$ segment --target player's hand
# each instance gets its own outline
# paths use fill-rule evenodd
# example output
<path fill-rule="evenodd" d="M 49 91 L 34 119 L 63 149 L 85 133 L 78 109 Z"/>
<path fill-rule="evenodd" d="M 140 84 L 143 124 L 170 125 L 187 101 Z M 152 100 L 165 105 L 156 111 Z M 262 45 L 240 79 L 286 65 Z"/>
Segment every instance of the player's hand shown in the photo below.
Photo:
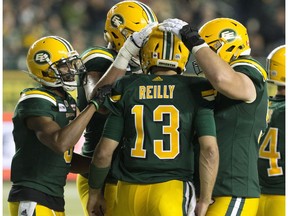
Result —
<path fill-rule="evenodd" d="M 104 101 L 106 96 L 110 96 L 111 94 L 112 85 L 105 85 L 97 89 L 95 96 L 90 100 L 90 103 L 93 103 L 95 106 L 97 111 L 101 105 L 102 105 Z"/>
<path fill-rule="evenodd" d="M 144 41 L 150 34 L 151 33 L 153 28 L 158 25 L 158 22 L 153 22 L 149 24 L 140 31 L 139 32 L 135 32 L 131 35 L 132 39 L 132 40 L 137 47 L 141 48 Z"/>
<path fill-rule="evenodd" d="M 172 32 L 180 38 L 181 38 L 180 31 L 183 27 L 183 26 L 188 25 L 188 23 L 182 20 L 176 18 L 172 19 L 170 18 L 163 21 L 163 22 L 159 24 L 159 30 L 164 31 Z"/>
<path fill-rule="evenodd" d="M 95 189 L 89 188 L 89 196 L 86 208 L 89 216 L 104 216 L 106 209 L 106 203 L 104 198 L 101 192 L 101 189 Z"/>
<path fill-rule="evenodd" d="M 205 42 L 200 36 L 198 32 L 198 29 L 194 28 L 193 27 L 189 25 L 185 25 L 180 31 L 181 38 L 186 47 L 191 51 L 195 46 L 201 45 L 205 43 Z"/>
<path fill-rule="evenodd" d="M 211 201 L 207 203 L 207 202 L 198 201 L 196 205 L 195 211 L 195 215 L 198 216 L 205 216 L 207 212 L 209 205 L 213 204 L 214 201 L 212 199 Z"/>
<path fill-rule="evenodd" d="M 154 22 L 149 24 L 139 32 L 135 32 L 127 38 L 127 39 L 119 51 L 117 56 L 113 63 L 113 66 L 119 69 L 125 71 L 131 59 L 136 58 L 138 59 L 139 53 L 140 48 L 141 48 L 144 41 L 150 34 L 151 33 L 153 28 L 158 24 L 158 22 Z"/>
<path fill-rule="evenodd" d="M 168 31 L 173 33 L 179 37 L 183 42 L 187 48 L 191 51 L 193 48 L 194 47 L 205 43 L 205 42 L 200 36 L 198 33 L 198 29 L 194 28 L 191 26 L 186 22 L 176 18 L 174 19 L 167 19 L 162 22 L 164 23 L 159 24 L 159 29 L 163 31 Z"/>

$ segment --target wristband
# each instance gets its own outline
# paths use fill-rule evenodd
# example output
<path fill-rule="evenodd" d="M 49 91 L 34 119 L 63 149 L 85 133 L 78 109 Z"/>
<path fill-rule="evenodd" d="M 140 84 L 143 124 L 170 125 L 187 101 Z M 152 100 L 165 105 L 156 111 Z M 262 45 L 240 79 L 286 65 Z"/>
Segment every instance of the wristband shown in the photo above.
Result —
<path fill-rule="evenodd" d="M 99 106 L 97 102 L 93 100 L 90 100 L 89 103 L 91 103 L 95 106 L 96 110 L 96 112 L 99 108 Z"/>
<path fill-rule="evenodd" d="M 204 47 L 209 47 L 207 43 L 204 43 L 193 47 L 192 50 L 192 54 L 195 55 L 198 50 Z"/>
<path fill-rule="evenodd" d="M 92 162 L 90 165 L 89 171 L 89 175 L 88 182 L 89 186 L 93 189 L 98 189 L 102 188 L 105 182 L 106 177 L 110 169 L 110 166 L 103 168 L 99 168 L 95 165 Z"/>

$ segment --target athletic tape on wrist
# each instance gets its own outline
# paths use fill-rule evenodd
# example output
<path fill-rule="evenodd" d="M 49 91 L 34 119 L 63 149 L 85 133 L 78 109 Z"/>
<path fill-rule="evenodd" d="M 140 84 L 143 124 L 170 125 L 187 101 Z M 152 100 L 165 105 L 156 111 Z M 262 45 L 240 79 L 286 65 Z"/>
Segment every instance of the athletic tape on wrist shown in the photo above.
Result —
<path fill-rule="evenodd" d="M 110 169 L 110 167 L 103 168 L 99 168 L 92 163 L 90 165 L 89 172 L 89 176 L 88 181 L 89 187 L 93 188 L 94 189 L 98 189 L 102 188 L 105 182 L 106 177 Z"/>
<path fill-rule="evenodd" d="M 139 52 L 140 48 L 133 42 L 133 38 L 131 35 L 125 42 L 123 46 L 119 51 L 117 56 L 113 63 L 113 66 L 117 68 L 122 70 L 126 70 L 130 60 L 131 60 L 132 56 L 137 56 Z"/>
<path fill-rule="evenodd" d="M 210 47 L 205 43 L 202 44 L 197 46 L 194 46 L 192 49 L 192 54 L 195 55 L 197 51 L 204 47 Z"/>
<path fill-rule="evenodd" d="M 131 58 L 132 58 L 132 56 L 125 47 L 122 47 L 119 51 L 119 53 L 118 53 L 116 58 L 113 63 L 113 65 L 114 67 L 122 70 L 126 70 L 127 67 Z"/>

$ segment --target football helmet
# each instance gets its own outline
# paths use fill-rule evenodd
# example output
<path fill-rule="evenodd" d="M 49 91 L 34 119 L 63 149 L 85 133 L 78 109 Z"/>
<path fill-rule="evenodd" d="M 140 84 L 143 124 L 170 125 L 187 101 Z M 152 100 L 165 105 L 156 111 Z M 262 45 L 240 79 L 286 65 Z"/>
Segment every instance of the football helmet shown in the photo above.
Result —
<path fill-rule="evenodd" d="M 247 30 L 242 24 L 235 20 L 228 18 L 216 18 L 204 24 L 199 30 L 200 35 L 210 47 L 214 51 L 225 61 L 229 63 L 230 62 L 236 59 L 240 56 L 245 55 L 250 55 L 251 51 Z"/>
<path fill-rule="evenodd" d="M 152 31 L 149 37 L 144 42 L 142 47 L 140 51 L 140 62 L 144 73 L 150 73 L 152 67 L 155 66 L 176 69 L 178 74 L 180 74 L 186 70 L 186 65 L 189 59 L 190 53 L 189 51 L 182 41 L 177 36 L 170 32 L 166 31 L 162 31 L 158 29 L 157 25 Z"/>
<path fill-rule="evenodd" d="M 268 56 L 266 60 L 266 69 L 268 73 L 268 81 L 277 85 L 281 86 L 285 86 L 285 79 L 286 81 L 285 70 L 286 66 L 285 61 L 286 50 L 285 45 L 281 45 L 283 46 L 279 46 L 272 51 Z"/>
<path fill-rule="evenodd" d="M 123 45 L 125 41 L 132 33 L 136 31 L 138 32 L 148 24 L 157 21 L 157 18 L 152 9 L 143 3 L 138 1 L 123 1 L 116 4 L 108 11 L 106 20 L 105 24 L 104 37 L 105 41 L 109 43 L 113 49 L 114 49 L 118 52 Z"/>
<path fill-rule="evenodd" d="M 68 41 L 60 37 L 56 36 L 48 36 L 41 38 L 32 44 L 28 51 L 26 61 L 28 69 L 28 74 L 35 80 L 45 86 L 52 87 L 63 87 L 64 90 L 69 91 L 73 91 L 77 86 L 76 76 L 86 72 L 85 67 L 80 58 L 77 52 L 71 45 Z"/>

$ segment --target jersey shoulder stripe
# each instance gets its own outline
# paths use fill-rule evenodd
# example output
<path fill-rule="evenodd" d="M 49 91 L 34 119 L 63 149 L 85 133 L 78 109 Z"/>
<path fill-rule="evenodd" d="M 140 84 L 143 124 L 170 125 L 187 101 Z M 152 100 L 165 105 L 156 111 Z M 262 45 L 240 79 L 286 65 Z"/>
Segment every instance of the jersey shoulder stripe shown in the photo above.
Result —
<path fill-rule="evenodd" d="M 49 94 L 45 92 L 38 90 L 30 90 L 32 91 L 28 91 L 24 93 L 23 92 L 18 102 L 19 103 L 25 100 L 32 98 L 37 98 L 44 99 L 50 102 L 55 106 L 57 105 L 56 100 L 56 98 Z"/>
<path fill-rule="evenodd" d="M 91 60 L 91 59 L 100 58 L 104 58 L 112 62 L 114 61 L 114 55 L 106 49 L 101 48 L 93 48 L 88 50 L 82 54 L 81 58 L 84 64 Z"/>
<path fill-rule="evenodd" d="M 216 90 L 212 89 L 209 90 L 201 91 L 201 94 L 203 98 L 209 101 L 213 101 L 215 100 Z"/>
<path fill-rule="evenodd" d="M 117 94 L 118 95 L 112 95 L 110 98 L 112 102 L 116 102 L 120 100 L 121 99 L 121 95 Z"/>
<path fill-rule="evenodd" d="M 265 69 L 257 62 L 250 59 L 238 59 L 230 63 L 231 67 L 233 68 L 237 66 L 249 66 L 254 68 L 262 75 L 263 79 L 263 81 L 266 81 L 267 79 L 267 73 Z"/>

